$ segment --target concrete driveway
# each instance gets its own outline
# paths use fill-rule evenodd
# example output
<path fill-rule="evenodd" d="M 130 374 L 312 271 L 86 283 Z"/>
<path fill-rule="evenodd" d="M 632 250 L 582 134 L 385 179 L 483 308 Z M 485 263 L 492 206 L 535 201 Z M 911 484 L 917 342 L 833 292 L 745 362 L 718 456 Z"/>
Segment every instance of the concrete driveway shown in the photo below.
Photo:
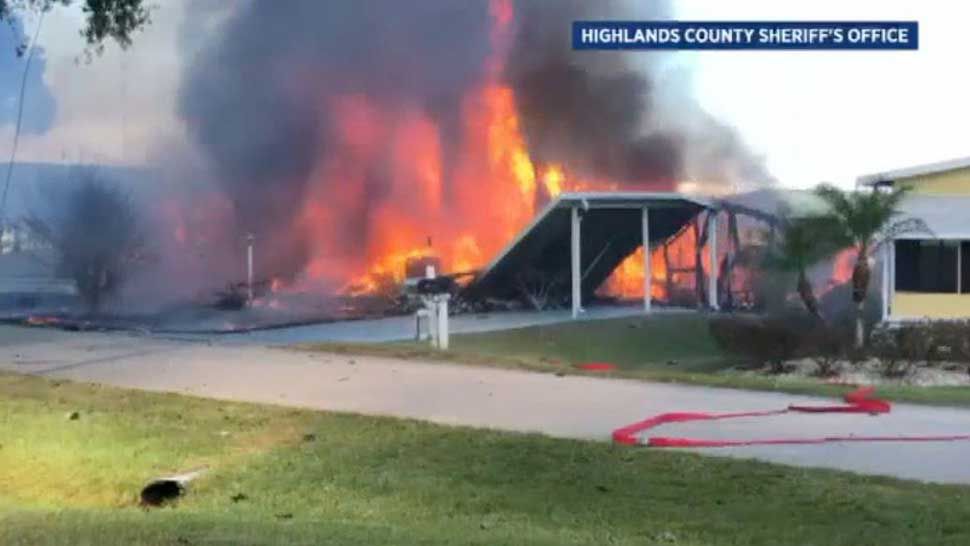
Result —
<path fill-rule="evenodd" d="M 0 325 L 0 370 L 156 391 L 175 392 L 221 399 L 269 403 L 318 409 L 415 418 L 438 423 L 541 433 L 562 437 L 607 441 L 612 429 L 664 411 L 735 411 L 782 408 L 793 402 L 810 403 L 824 400 L 781 394 L 650 383 L 587 377 L 562 377 L 518 371 L 361 357 L 306 353 L 267 347 L 212 344 L 116 334 L 78 333 Z M 938 482 L 970 483 L 970 442 L 942 443 L 859 443 L 791 446 L 764 446 L 699 450 L 714 455 L 753 458 L 792 465 L 830 468 Z M 673 425 L 655 430 L 653 434 L 724 438 L 790 437 L 837 435 L 953 434 L 970 433 L 970 411 L 899 404 L 889 416 L 788 414 L 776 417 Z"/>
<path fill-rule="evenodd" d="M 221 345 L 288 345 L 312 342 L 380 342 L 410 340 L 415 338 L 416 326 L 414 315 L 406 315 L 373 319 L 340 321 L 276 328 L 265 328 L 245 332 L 216 335 L 181 331 L 176 334 L 180 339 L 203 341 L 217 339 Z M 454 315 L 449 321 L 451 334 L 477 333 L 575 321 L 569 310 L 551 310 L 547 311 L 511 311 Z M 642 306 L 590 306 L 583 313 L 582 320 L 598 320 L 639 316 L 643 316 Z M 655 316 L 697 312 L 693 310 L 677 308 L 661 308 L 654 311 Z"/>

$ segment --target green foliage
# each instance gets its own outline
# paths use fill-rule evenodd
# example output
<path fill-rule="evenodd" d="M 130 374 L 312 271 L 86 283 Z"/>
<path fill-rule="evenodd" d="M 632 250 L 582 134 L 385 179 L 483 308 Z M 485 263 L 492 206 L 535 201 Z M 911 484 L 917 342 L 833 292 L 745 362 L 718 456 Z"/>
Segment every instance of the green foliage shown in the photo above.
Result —
<path fill-rule="evenodd" d="M 865 341 L 865 330 L 863 320 L 864 305 L 871 277 L 868 261 L 869 254 L 885 241 L 890 241 L 900 234 L 915 231 L 930 232 L 929 228 L 922 220 L 915 218 L 901 218 L 900 204 L 909 190 L 904 185 L 887 192 L 878 190 L 847 192 L 828 184 L 821 184 L 814 191 L 830 207 L 826 216 L 836 229 L 834 242 L 843 246 L 855 248 L 857 254 L 852 276 L 852 298 L 857 307 L 855 343 L 857 348 L 862 348 Z"/>
<path fill-rule="evenodd" d="M 709 328 L 713 338 L 724 351 L 741 356 L 760 365 L 768 365 L 773 373 L 784 373 L 786 361 L 798 358 L 812 358 L 818 366 L 818 375 L 826 377 L 835 374 L 835 364 L 849 354 L 851 345 L 850 339 L 841 331 L 809 315 L 791 312 L 760 317 L 726 316 L 711 320 Z"/>
<path fill-rule="evenodd" d="M 48 11 L 57 6 L 68 6 L 78 1 L 82 2 L 81 8 L 86 20 L 80 32 L 90 49 L 96 53 L 103 51 L 104 43 L 111 39 L 124 49 L 132 44 L 132 35 L 150 22 L 150 8 L 144 0 L 0 0 L 0 21 L 8 20 L 26 11 L 38 13 Z M 22 47 L 17 53 L 23 54 Z"/>
<path fill-rule="evenodd" d="M 815 189 L 815 193 L 826 202 L 830 210 L 826 217 L 837 228 L 834 232 L 842 246 L 852 246 L 863 252 L 870 251 L 876 246 L 880 238 L 890 234 L 894 234 L 905 225 L 900 223 L 899 205 L 908 192 L 908 187 L 899 187 L 889 191 L 855 191 L 847 192 L 828 184 L 821 184 Z M 912 224 L 912 229 L 919 229 L 920 225 L 907 219 L 906 224 Z"/>
<path fill-rule="evenodd" d="M 926 322 L 899 325 L 881 330 L 872 336 L 869 353 L 882 361 L 885 375 L 892 377 L 904 376 L 919 366 L 933 366 L 945 362 L 970 364 L 970 321 L 930 321 Z"/>
<path fill-rule="evenodd" d="M 787 216 L 780 220 L 780 233 L 766 255 L 766 265 L 771 268 L 788 272 L 801 272 L 838 251 L 841 247 L 840 229 L 828 218 L 823 216 L 791 217 Z"/>
<path fill-rule="evenodd" d="M 796 290 L 805 307 L 812 315 L 821 318 L 821 312 L 806 270 L 816 263 L 830 256 L 840 249 L 842 242 L 838 226 L 827 217 L 821 216 L 793 217 L 787 216 L 780 220 L 781 232 L 769 249 L 765 256 L 765 266 L 785 272 L 797 273 Z"/>

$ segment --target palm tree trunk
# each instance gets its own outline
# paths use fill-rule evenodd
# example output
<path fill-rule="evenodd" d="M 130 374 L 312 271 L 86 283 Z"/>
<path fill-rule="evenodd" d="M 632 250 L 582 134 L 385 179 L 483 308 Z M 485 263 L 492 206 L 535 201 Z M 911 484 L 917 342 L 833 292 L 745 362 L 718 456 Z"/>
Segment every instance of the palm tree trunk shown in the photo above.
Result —
<path fill-rule="evenodd" d="M 864 348 L 865 342 L 864 308 L 864 302 L 856 302 L 855 346 L 858 349 Z"/>
<path fill-rule="evenodd" d="M 865 341 L 864 320 L 864 306 L 870 281 L 871 273 L 868 262 L 868 256 L 867 247 L 864 245 L 860 247 L 857 257 L 852 276 L 852 294 L 856 309 L 855 347 L 860 350 L 864 345 Z"/>
<path fill-rule="evenodd" d="M 807 310 L 814 316 L 820 319 L 822 318 L 816 298 L 811 284 L 808 280 L 804 269 L 800 269 L 798 274 L 797 287 L 798 294 Z"/>

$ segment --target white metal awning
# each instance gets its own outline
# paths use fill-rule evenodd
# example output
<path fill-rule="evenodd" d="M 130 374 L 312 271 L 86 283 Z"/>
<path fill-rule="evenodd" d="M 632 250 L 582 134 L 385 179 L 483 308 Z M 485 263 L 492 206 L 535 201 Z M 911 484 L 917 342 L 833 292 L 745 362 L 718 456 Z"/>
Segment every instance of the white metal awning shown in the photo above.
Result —
<path fill-rule="evenodd" d="M 900 205 L 901 214 L 900 219 L 908 217 L 918 218 L 924 221 L 929 228 L 931 232 L 913 232 L 899 234 L 894 238 L 904 240 L 927 239 L 970 239 L 970 197 L 925 195 L 909 194 Z"/>

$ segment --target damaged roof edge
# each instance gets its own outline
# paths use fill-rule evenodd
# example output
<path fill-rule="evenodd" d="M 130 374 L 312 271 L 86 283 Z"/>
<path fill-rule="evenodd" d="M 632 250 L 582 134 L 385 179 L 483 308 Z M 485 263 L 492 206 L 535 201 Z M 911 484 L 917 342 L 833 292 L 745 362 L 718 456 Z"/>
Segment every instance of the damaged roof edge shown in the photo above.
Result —
<path fill-rule="evenodd" d="M 713 209 L 718 207 L 711 201 L 707 199 L 674 192 L 627 192 L 566 192 L 559 195 L 545 206 L 528 225 L 520 230 L 514 239 L 503 248 L 481 271 L 479 278 L 485 277 L 497 264 L 501 262 L 512 249 L 553 211 L 563 205 L 570 205 L 574 203 L 604 203 L 619 208 L 634 206 L 642 207 L 652 201 L 683 201 L 705 209 Z"/>

